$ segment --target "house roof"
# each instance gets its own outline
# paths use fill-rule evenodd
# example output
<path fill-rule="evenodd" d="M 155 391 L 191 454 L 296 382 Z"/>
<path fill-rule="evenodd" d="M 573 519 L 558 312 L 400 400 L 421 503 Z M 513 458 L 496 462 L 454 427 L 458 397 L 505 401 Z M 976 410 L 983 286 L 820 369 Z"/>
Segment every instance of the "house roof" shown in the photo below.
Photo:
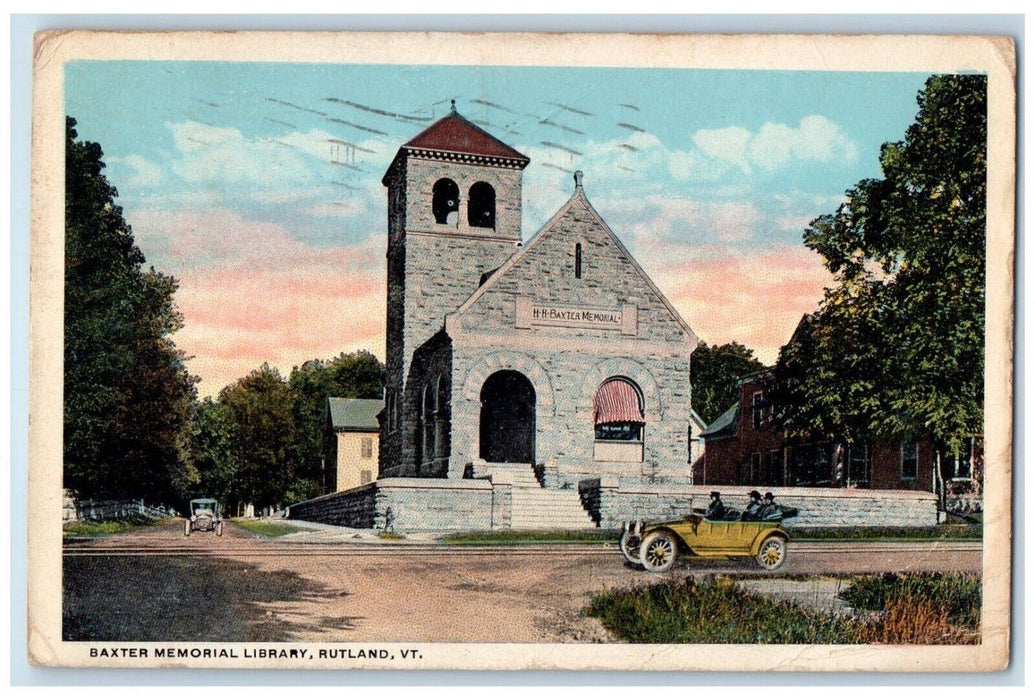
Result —
<path fill-rule="evenodd" d="M 701 433 L 702 437 L 717 437 L 727 434 L 731 434 L 735 431 L 737 417 L 739 410 L 739 402 L 733 405 L 711 424 Z"/>
<path fill-rule="evenodd" d="M 690 410 L 690 419 L 698 429 L 703 431 L 707 427 L 703 420 L 695 410 L 692 407 Z"/>
<path fill-rule="evenodd" d="M 377 416 L 382 410 L 384 406 L 383 400 L 373 399 L 352 399 L 328 397 L 328 409 L 332 426 L 334 430 L 350 431 L 375 432 L 379 430 L 379 423 Z"/>

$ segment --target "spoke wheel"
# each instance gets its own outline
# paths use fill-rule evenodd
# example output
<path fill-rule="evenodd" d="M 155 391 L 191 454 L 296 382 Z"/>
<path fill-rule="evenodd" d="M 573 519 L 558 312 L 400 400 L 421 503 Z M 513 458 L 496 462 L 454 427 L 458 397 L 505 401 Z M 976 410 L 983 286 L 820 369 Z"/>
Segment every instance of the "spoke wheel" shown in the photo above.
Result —
<path fill-rule="evenodd" d="M 640 558 L 640 552 L 641 540 L 639 536 L 629 531 L 624 531 L 621 537 L 620 544 L 620 548 L 624 558 L 630 563 L 636 565 L 642 565 Z"/>
<path fill-rule="evenodd" d="M 786 542 L 783 538 L 776 536 L 771 536 L 762 543 L 756 558 L 759 565 L 763 568 L 771 571 L 780 568 L 786 560 L 787 550 Z"/>
<path fill-rule="evenodd" d="M 642 565 L 649 571 L 655 573 L 663 573 L 669 571 L 675 564 L 678 557 L 678 545 L 672 533 L 662 531 L 652 533 L 643 540 L 640 549 L 640 557 Z"/>

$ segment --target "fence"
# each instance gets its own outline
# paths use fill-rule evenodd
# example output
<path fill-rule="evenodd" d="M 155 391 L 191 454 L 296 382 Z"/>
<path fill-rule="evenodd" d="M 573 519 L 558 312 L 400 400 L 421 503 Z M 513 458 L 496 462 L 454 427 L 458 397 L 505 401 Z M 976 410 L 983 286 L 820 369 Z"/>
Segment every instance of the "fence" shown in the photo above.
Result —
<path fill-rule="evenodd" d="M 66 498 L 65 506 L 63 510 L 63 520 L 68 521 L 94 521 L 119 520 L 133 518 L 160 519 L 168 517 L 174 517 L 179 514 L 173 509 L 164 505 L 153 506 L 145 504 L 144 499 L 130 500 L 88 500 L 78 501 Z"/>

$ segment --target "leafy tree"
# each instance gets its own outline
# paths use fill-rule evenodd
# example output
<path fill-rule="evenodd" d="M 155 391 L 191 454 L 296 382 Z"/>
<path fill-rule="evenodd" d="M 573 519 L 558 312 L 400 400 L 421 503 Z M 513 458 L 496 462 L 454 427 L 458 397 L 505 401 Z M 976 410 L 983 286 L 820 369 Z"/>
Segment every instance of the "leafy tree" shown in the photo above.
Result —
<path fill-rule="evenodd" d="M 738 379 L 763 371 L 766 367 L 754 356 L 754 351 L 739 343 L 734 342 L 711 346 L 701 341 L 691 356 L 691 381 L 693 389 L 692 399 L 694 409 L 704 422 L 710 424 L 739 399 Z"/>
<path fill-rule="evenodd" d="M 781 415 L 788 427 L 801 432 L 814 430 L 834 436 L 926 434 L 955 450 L 983 424 L 986 164 L 986 76 L 977 75 L 940 75 L 930 77 L 918 97 L 919 113 L 902 141 L 884 144 L 880 155 L 884 178 L 864 180 L 847 192 L 846 202 L 833 214 L 818 217 L 803 234 L 806 245 L 821 254 L 836 283 L 798 337 L 784 349 L 775 372 Z"/>
<path fill-rule="evenodd" d="M 293 392 L 277 369 L 264 363 L 260 368 L 222 390 L 219 395 L 219 403 L 227 413 L 212 417 L 224 421 L 229 425 L 229 456 L 224 457 L 224 466 L 228 463 L 232 466 L 233 481 L 229 501 L 254 504 L 258 508 L 269 506 L 277 507 L 292 499 L 288 494 L 297 472 L 297 446 L 298 432 L 295 426 Z"/>
<path fill-rule="evenodd" d="M 310 360 L 293 369 L 288 381 L 295 395 L 295 421 L 299 431 L 298 455 L 300 467 L 294 490 L 301 496 L 298 500 L 317 495 L 323 490 L 323 439 L 326 404 L 329 397 L 378 399 L 382 397 L 385 371 L 379 360 L 368 351 L 347 354 L 343 353 L 331 360 Z"/>
<path fill-rule="evenodd" d="M 213 497 L 220 501 L 227 513 L 238 512 L 243 502 L 235 487 L 240 466 L 236 458 L 239 453 L 234 448 L 234 435 L 231 410 L 226 406 L 206 396 L 196 407 L 196 417 L 191 436 L 191 448 L 192 462 L 200 476 L 199 482 L 192 492 L 192 497 Z"/>
<path fill-rule="evenodd" d="M 187 459 L 188 439 L 196 381 L 185 369 L 184 357 L 170 338 L 183 324 L 172 298 L 178 286 L 174 278 L 143 267 L 146 262 L 116 201 L 117 192 L 103 174 L 102 148 L 96 143 L 77 141 L 76 120 L 66 119 L 64 398 L 64 484 L 83 498 L 110 497 L 139 497 L 168 503 L 183 495 L 198 478 Z"/>

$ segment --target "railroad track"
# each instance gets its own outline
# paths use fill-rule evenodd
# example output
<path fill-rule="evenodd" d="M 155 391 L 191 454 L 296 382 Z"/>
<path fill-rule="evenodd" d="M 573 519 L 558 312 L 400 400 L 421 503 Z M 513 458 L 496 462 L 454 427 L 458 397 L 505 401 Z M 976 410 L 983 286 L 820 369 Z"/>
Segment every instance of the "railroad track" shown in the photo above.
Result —
<path fill-rule="evenodd" d="M 617 543 L 575 544 L 511 545 L 507 546 L 422 544 L 292 543 L 261 542 L 229 545 L 218 542 L 209 544 L 164 542 L 158 543 L 134 543 L 121 544 L 75 543 L 63 546 L 63 557 L 227 557 L 355 557 L 392 555 L 402 557 L 457 556 L 594 556 L 609 557 L 619 555 Z M 983 545 L 978 541 L 956 541 L 910 542 L 791 542 L 790 549 L 795 554 L 872 554 L 980 552 Z"/>

